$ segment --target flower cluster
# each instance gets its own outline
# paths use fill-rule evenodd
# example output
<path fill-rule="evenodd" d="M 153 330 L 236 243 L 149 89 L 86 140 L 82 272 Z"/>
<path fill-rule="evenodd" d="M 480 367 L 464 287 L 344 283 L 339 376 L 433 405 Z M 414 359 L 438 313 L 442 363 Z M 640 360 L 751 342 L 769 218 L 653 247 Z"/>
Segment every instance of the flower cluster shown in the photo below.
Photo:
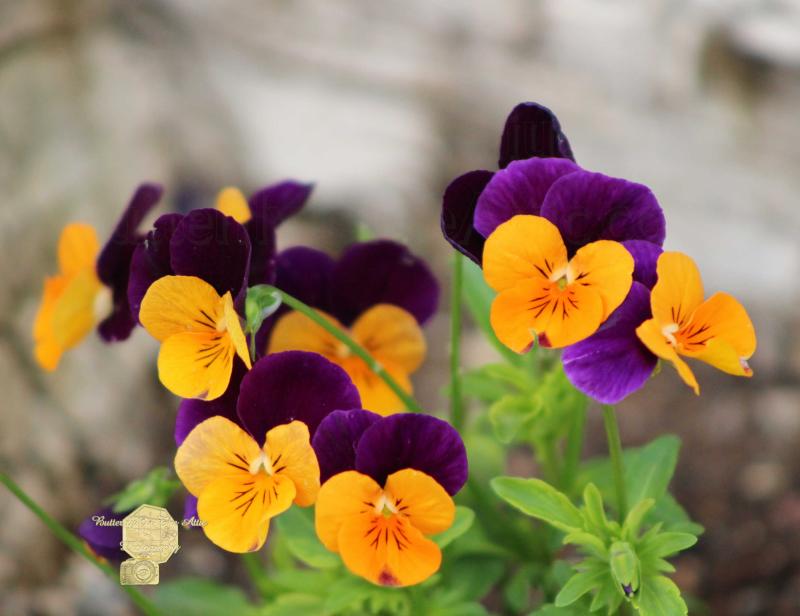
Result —
<path fill-rule="evenodd" d="M 665 217 L 652 191 L 640 184 L 586 170 L 575 164 L 570 145 L 552 111 L 535 103 L 522 103 L 511 112 L 502 135 L 499 171 L 473 171 L 455 179 L 444 193 L 441 225 L 446 238 L 454 247 L 482 267 L 487 284 L 498 293 L 491 308 L 491 324 L 500 342 L 520 354 L 537 342 L 543 346 L 563 348 L 563 365 L 568 378 L 577 388 L 601 402 L 614 404 L 644 385 L 661 358 L 674 364 L 683 380 L 699 394 L 697 380 L 681 356 L 696 358 L 733 375 L 752 376 L 747 361 L 756 350 L 754 327 L 741 303 L 728 294 L 718 292 L 705 301 L 702 282 L 696 264 L 685 254 L 661 251 L 666 234 Z"/>

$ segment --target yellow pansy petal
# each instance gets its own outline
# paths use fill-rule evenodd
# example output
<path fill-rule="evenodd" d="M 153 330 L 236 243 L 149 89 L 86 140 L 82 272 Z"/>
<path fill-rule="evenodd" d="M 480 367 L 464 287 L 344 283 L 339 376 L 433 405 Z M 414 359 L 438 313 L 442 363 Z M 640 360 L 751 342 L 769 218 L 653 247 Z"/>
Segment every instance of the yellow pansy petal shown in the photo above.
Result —
<path fill-rule="evenodd" d="M 538 216 L 524 215 L 517 215 L 497 227 L 486 241 L 483 254 L 483 267 L 485 280 L 493 289 L 499 292 L 509 289 L 521 282 L 534 278 L 548 279 L 555 271 L 559 271 L 567 265 L 567 250 L 556 226 L 546 219 Z"/>
<path fill-rule="evenodd" d="M 407 586 L 421 583 L 435 573 L 441 565 L 441 551 L 435 543 L 427 538 L 404 517 L 396 515 L 388 516 L 374 513 L 371 517 L 361 516 L 347 519 L 339 531 L 338 542 L 342 559 L 349 570 L 376 584 L 395 587 Z"/>
<path fill-rule="evenodd" d="M 339 552 L 339 533 L 345 521 L 357 517 L 369 516 L 375 513 L 374 504 L 382 493 L 382 488 L 370 477 L 354 471 L 346 471 L 332 477 L 324 483 L 320 489 L 315 506 L 315 526 L 318 537 L 326 548 L 334 552 Z"/>
<path fill-rule="evenodd" d="M 188 276 L 165 276 L 155 281 L 148 289 L 142 301 L 139 316 L 141 323 L 149 333 L 160 342 L 175 334 L 186 332 L 215 331 L 218 324 L 224 317 L 224 308 L 220 297 L 212 286 L 198 277 Z"/>
<path fill-rule="evenodd" d="M 231 341 L 236 352 L 246 365 L 249 370 L 252 366 L 247 341 L 241 326 L 241 321 L 234 307 L 231 293 L 227 292 L 223 298 L 223 311 L 226 331 Z"/>
<path fill-rule="evenodd" d="M 426 340 L 415 318 L 410 313 L 399 307 L 388 304 L 378 304 L 365 311 L 354 323 L 351 329 L 353 338 L 365 347 L 370 354 L 382 363 L 389 363 L 408 374 L 415 372 L 426 357 Z"/>
<path fill-rule="evenodd" d="M 364 408 L 383 415 L 388 415 L 405 410 L 405 405 L 395 392 L 360 359 L 356 357 L 350 357 L 344 360 L 332 360 L 342 367 L 351 379 L 358 390 Z M 406 393 L 413 394 L 413 388 L 411 381 L 405 371 L 385 362 L 383 366 L 386 371 Z"/>
<path fill-rule="evenodd" d="M 175 470 L 181 481 L 190 493 L 198 497 L 205 487 L 217 478 L 224 477 L 236 478 L 242 472 L 249 474 L 250 464 L 259 457 L 261 451 L 256 441 L 240 427 L 226 417 L 214 416 L 198 424 L 189 434 L 178 449 L 175 459 Z"/>
<path fill-rule="evenodd" d="M 452 525 L 455 514 L 455 506 L 453 500 L 440 484 L 427 474 L 413 469 L 405 469 L 392 474 L 388 477 L 385 486 L 386 493 L 390 495 L 399 515 L 407 517 L 411 524 L 422 533 L 427 535 L 439 533 L 446 530 Z"/>
<path fill-rule="evenodd" d="M 490 314 L 490 323 L 499 340 L 508 347 L 518 353 L 526 351 L 535 341 L 535 333 L 544 333 L 553 311 L 551 296 L 553 283 L 543 278 L 525 280 L 514 287 L 501 292 L 495 298 L 492 304 Z"/>
<path fill-rule="evenodd" d="M 230 381 L 233 363 L 234 349 L 229 337 L 223 333 L 195 332 L 186 332 L 171 336 L 161 344 L 157 363 L 160 382 L 169 390 L 176 395 L 183 398 L 197 398 L 205 400 L 213 400 L 224 394 Z"/>
<path fill-rule="evenodd" d="M 84 270 L 94 271 L 97 256 L 100 248 L 98 239 L 94 228 L 89 225 L 81 223 L 71 223 L 63 228 L 58 245 L 58 260 L 61 273 L 68 276 L 72 276 Z"/>
<path fill-rule="evenodd" d="M 295 503 L 301 506 L 309 506 L 315 503 L 320 487 L 320 470 L 316 455 L 310 443 L 310 437 L 308 427 L 302 421 L 293 421 L 290 423 L 277 426 L 267 432 L 264 450 L 271 462 L 272 471 L 275 475 L 288 477 L 294 484 L 296 489 Z"/>
<path fill-rule="evenodd" d="M 582 287 L 589 286 L 600 295 L 603 305 L 603 321 L 623 302 L 631 287 L 634 264 L 633 257 L 620 242 L 601 240 L 586 245 L 579 249 L 569 264 L 568 271 L 568 279 L 570 283 Z"/>
<path fill-rule="evenodd" d="M 653 316 L 662 325 L 676 323 L 681 326 L 685 325 L 693 312 L 703 302 L 704 294 L 702 279 L 695 263 L 691 258 L 684 254 L 676 252 L 664 252 L 659 257 L 657 263 L 657 281 L 651 292 L 651 305 Z"/>
<path fill-rule="evenodd" d="M 737 376 L 752 377 L 753 373 L 746 359 L 739 355 L 734 347 L 726 341 L 721 339 L 712 339 L 706 344 L 702 350 L 685 355 L 698 359 L 707 363 L 724 372 Z"/>
<path fill-rule="evenodd" d="M 732 296 L 726 293 L 715 293 L 695 310 L 686 326 L 676 334 L 687 355 L 694 356 L 692 352 L 703 352 L 701 347 L 713 339 L 722 340 L 734 350 L 735 354 L 744 359 L 749 359 L 756 350 L 756 335 L 752 322 L 743 306 Z"/>
<path fill-rule="evenodd" d="M 78 344 L 94 327 L 96 320 L 94 312 L 95 300 L 100 289 L 101 285 L 93 269 L 82 271 L 68 279 L 64 288 L 55 303 L 51 317 L 52 329 L 55 341 L 64 351 Z"/>
<path fill-rule="evenodd" d="M 239 223 L 243 224 L 247 222 L 252 218 L 252 214 L 246 199 L 240 190 L 234 187 L 227 187 L 218 194 L 216 201 L 216 209 L 227 216 L 231 217 Z"/>
<path fill-rule="evenodd" d="M 656 319 L 649 319 L 643 323 L 635 330 L 638 337 L 642 342 L 652 353 L 661 358 L 670 361 L 675 367 L 684 382 L 694 390 L 695 394 L 699 395 L 699 385 L 691 369 L 686 362 L 681 359 L 673 346 L 669 344 L 662 331 L 661 326 Z"/>
<path fill-rule="evenodd" d="M 292 311 L 279 318 L 271 334 L 267 353 L 274 353 L 289 350 L 302 350 L 317 353 L 329 358 L 339 355 L 344 355 L 349 351 L 325 329 L 301 313 Z M 337 320 L 321 311 L 316 312 L 337 326 L 342 326 Z"/>
<path fill-rule="evenodd" d="M 42 297 L 33 325 L 34 353 L 37 363 L 43 368 L 51 371 L 56 368 L 63 352 L 62 348 L 56 341 L 52 323 L 53 315 L 57 301 L 63 292 L 67 282 L 64 276 L 47 277 L 44 283 Z"/>

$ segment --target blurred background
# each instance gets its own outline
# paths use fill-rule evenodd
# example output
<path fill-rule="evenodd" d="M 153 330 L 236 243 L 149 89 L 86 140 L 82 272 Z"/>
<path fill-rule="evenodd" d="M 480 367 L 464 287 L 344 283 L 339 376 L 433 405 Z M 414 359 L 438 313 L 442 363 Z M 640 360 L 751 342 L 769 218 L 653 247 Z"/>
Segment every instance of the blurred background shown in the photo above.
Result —
<path fill-rule="evenodd" d="M 698 366 L 703 395 L 696 399 L 670 368 L 620 407 L 623 442 L 635 446 L 665 432 L 677 433 L 685 443 L 673 486 L 678 498 L 707 531 L 696 548 L 679 560 L 676 579 L 685 591 L 704 599 L 713 615 L 800 614 L 800 181 L 800 3 L 795 0 L 521 0 L 300 1 L 120 0 L 0 0 L 0 392 L 0 464 L 49 511 L 72 529 L 113 491 L 173 456 L 172 426 L 177 402 L 157 384 L 155 343 L 140 329 L 126 344 L 104 347 L 95 336 L 65 357 L 56 374 L 43 374 L 32 362 L 30 332 L 44 274 L 53 273 L 58 232 L 67 221 L 86 220 L 106 236 L 138 181 L 155 179 L 168 187 L 165 203 L 209 204 L 219 187 L 234 184 L 249 192 L 286 176 L 318 183 L 305 212 L 281 228 L 280 247 L 310 242 L 335 253 L 354 238 L 355 223 L 363 222 L 380 235 L 401 239 L 430 261 L 446 287 L 450 249 L 439 232 L 440 195 L 451 178 L 472 168 L 495 168 L 500 132 L 509 109 L 522 100 L 539 101 L 556 111 L 581 166 L 652 186 L 668 217 L 667 247 L 692 253 L 702 270 L 708 291 L 728 290 L 747 305 L 759 335 L 754 379 L 745 382 Z M 2 491 L 0 500 L 0 614 L 129 614 L 118 587 L 56 541 L 33 516 Z M 162 577 L 186 573 L 226 580 L 241 577 L 238 561 L 226 557 L 194 532 L 177 558 L 162 568 Z M 428 409 L 442 409 L 446 375 L 447 307 L 444 294 L 440 314 L 429 328 L 430 358 L 416 379 L 419 397 Z M 466 363 L 476 366 L 494 357 L 477 332 L 466 330 Z M 598 413 L 592 413 L 587 455 L 605 451 Z"/>

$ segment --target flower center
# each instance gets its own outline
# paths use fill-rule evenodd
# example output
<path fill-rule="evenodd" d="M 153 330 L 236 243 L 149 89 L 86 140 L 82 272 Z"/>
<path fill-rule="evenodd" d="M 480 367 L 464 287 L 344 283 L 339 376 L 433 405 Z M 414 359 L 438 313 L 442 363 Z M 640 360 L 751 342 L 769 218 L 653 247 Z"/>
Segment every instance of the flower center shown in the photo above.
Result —
<path fill-rule="evenodd" d="M 92 309 L 95 321 L 99 322 L 103 320 L 111 314 L 113 307 L 113 298 L 111 289 L 105 285 L 101 285 L 95 296 Z"/>
<path fill-rule="evenodd" d="M 671 323 L 673 324 L 666 325 L 662 327 L 662 333 L 671 345 L 674 347 L 678 346 L 678 343 L 675 334 L 679 329 L 679 325 L 675 323 Z"/>
<path fill-rule="evenodd" d="M 384 491 L 377 500 L 375 504 L 375 512 L 388 517 L 399 512 L 395 506 L 394 499 Z"/>
<path fill-rule="evenodd" d="M 268 455 L 262 451 L 250 464 L 249 472 L 254 475 L 258 474 L 262 467 L 268 475 L 272 476 L 274 473 L 272 462 Z"/>

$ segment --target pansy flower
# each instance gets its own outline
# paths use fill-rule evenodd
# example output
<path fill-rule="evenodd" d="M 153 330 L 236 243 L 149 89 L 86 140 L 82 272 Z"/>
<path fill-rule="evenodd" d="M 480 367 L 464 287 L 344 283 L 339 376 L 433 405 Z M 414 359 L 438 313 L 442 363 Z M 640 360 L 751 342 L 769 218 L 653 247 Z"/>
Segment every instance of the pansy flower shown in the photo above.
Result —
<path fill-rule="evenodd" d="M 61 233 L 58 246 L 59 275 L 46 278 L 41 303 L 34 322 L 33 335 L 35 345 L 34 354 L 38 364 L 47 370 L 55 370 L 63 353 L 76 345 L 96 326 L 99 334 L 105 341 L 110 342 L 127 339 L 136 324 L 129 307 L 127 296 L 128 274 L 133 250 L 143 237 L 136 232 L 139 224 L 160 198 L 162 190 L 158 185 L 144 184 L 138 187 L 106 244 L 101 249 L 95 230 L 89 225 L 78 223 L 68 224 Z"/>
<path fill-rule="evenodd" d="M 632 284 L 634 259 L 621 243 L 607 240 L 600 240 L 584 245 L 569 259 L 567 247 L 557 226 L 541 216 L 517 215 L 499 226 L 489 237 L 486 243 L 483 258 L 484 273 L 487 283 L 498 293 L 491 306 L 490 323 L 499 340 L 518 353 L 526 351 L 539 338 L 543 345 L 558 348 L 573 344 L 593 334 L 625 298 Z"/>
<path fill-rule="evenodd" d="M 406 391 L 412 392 L 410 377 L 425 359 L 426 345 L 421 327 L 435 312 L 438 302 L 439 286 L 425 262 L 411 254 L 404 245 L 388 240 L 378 240 L 350 245 L 337 261 L 317 250 L 299 247 L 282 252 L 278 258 L 277 287 L 317 309 L 329 321 L 348 330 L 351 336 L 369 352 Z M 268 325 L 269 334 L 268 353 L 297 349 L 319 353 L 345 369 L 359 390 L 364 406 L 382 414 L 403 410 L 403 404 L 393 391 L 344 345 L 319 325 L 298 312 L 283 312 L 273 325 Z"/>
<path fill-rule="evenodd" d="M 236 354 L 249 369 L 250 359 L 245 336 L 229 290 L 221 297 L 215 288 L 204 280 L 195 276 L 170 276 L 160 277 L 151 285 L 142 301 L 139 316 L 142 324 L 148 332 L 161 343 L 157 364 L 160 380 L 165 387 L 180 397 L 212 400 L 223 395 L 228 388 Z"/>
<path fill-rule="evenodd" d="M 188 491 L 197 498 L 197 513 L 209 540 L 232 553 L 259 550 L 265 542 L 271 519 L 293 504 L 308 506 L 315 502 L 319 488 L 320 469 L 310 439 L 326 415 L 336 408 L 349 408 L 361 405 L 357 391 L 342 370 L 318 355 L 301 352 L 287 352 L 261 358 L 242 379 L 237 402 L 237 421 L 218 415 L 205 419 L 193 427 L 179 447 L 175 460 L 176 472 Z"/>
<path fill-rule="evenodd" d="M 665 253 L 648 242 L 624 242 L 636 261 L 633 286 L 623 304 L 594 335 L 566 349 L 562 355 L 565 374 L 578 389 L 604 404 L 615 404 L 643 386 L 652 374 L 660 357 L 672 360 L 686 378 L 687 383 L 697 391 L 695 378 L 678 354 L 699 357 L 728 372 L 745 376 L 750 374 L 746 361 L 755 350 L 755 336 L 751 322 L 740 304 L 726 294 L 718 294 L 704 303 L 704 310 L 692 316 L 698 306 L 690 307 L 682 298 L 693 295 L 692 304 L 702 303 L 703 291 L 699 273 L 690 258 L 676 253 Z M 682 327 L 672 316 L 672 309 L 678 316 L 677 302 L 681 303 L 681 316 L 684 324 L 683 333 L 675 336 Z M 726 363 L 719 362 L 714 349 L 726 349 Z M 719 339 L 714 343 L 696 335 L 700 330 Z M 659 329 L 654 310 L 658 303 L 658 313 L 667 320 Z M 707 328 L 699 324 L 698 318 L 708 319 Z M 658 295 L 650 296 L 654 285 L 659 288 Z M 693 334 L 694 338 L 687 340 L 686 336 Z M 667 334 L 674 338 L 675 345 Z"/>
<path fill-rule="evenodd" d="M 243 301 L 247 287 L 255 284 L 275 282 L 275 229 L 281 222 L 301 209 L 312 190 L 312 186 L 292 181 L 286 181 L 260 190 L 247 201 L 237 188 L 225 188 L 217 197 L 216 208 L 199 208 L 186 214 L 170 213 L 159 218 L 141 246 L 137 247 L 132 259 L 128 297 L 134 315 L 138 315 L 142 300 L 150 285 L 160 277 L 173 274 L 197 276 L 210 283 L 220 295 L 230 291 L 237 306 Z"/>
<path fill-rule="evenodd" d="M 449 424 L 433 417 L 419 414 L 401 414 L 385 417 L 363 410 L 335 411 L 324 419 L 312 441 L 319 460 L 322 482 L 315 510 L 315 527 L 321 542 L 330 550 L 339 553 L 346 567 L 355 574 L 382 586 L 407 586 L 423 582 L 440 568 L 442 551 L 430 537 L 451 527 L 455 512 L 452 496 L 460 490 L 467 478 L 467 457 L 461 437 Z"/>
<path fill-rule="evenodd" d="M 100 559 L 115 563 L 119 563 L 129 557 L 121 548 L 122 536 L 122 521 L 132 510 L 116 513 L 110 506 L 99 510 L 83 520 L 78 528 L 78 534 L 93 554 Z"/>

